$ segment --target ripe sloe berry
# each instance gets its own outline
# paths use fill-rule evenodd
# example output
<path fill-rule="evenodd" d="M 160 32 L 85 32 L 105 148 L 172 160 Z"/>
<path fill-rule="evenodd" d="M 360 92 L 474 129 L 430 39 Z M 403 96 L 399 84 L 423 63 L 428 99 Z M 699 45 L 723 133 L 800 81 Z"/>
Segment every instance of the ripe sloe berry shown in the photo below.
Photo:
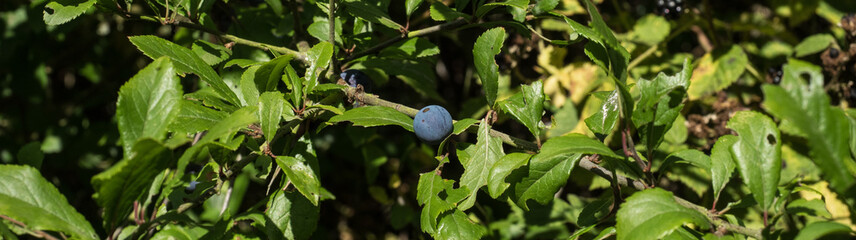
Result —
<path fill-rule="evenodd" d="M 668 18 L 676 18 L 680 16 L 681 12 L 683 12 L 683 0 L 657 0 L 657 11 L 662 15 Z"/>
<path fill-rule="evenodd" d="M 780 68 L 782 67 L 772 67 L 768 69 L 768 73 L 770 78 L 770 81 L 774 84 L 778 84 L 781 82 L 783 75 L 783 70 Z"/>
<path fill-rule="evenodd" d="M 413 123 L 414 132 L 420 140 L 429 144 L 438 144 L 444 140 L 453 130 L 453 126 L 452 119 L 448 111 L 443 107 L 436 105 L 429 105 L 419 110 L 419 111 L 415 117 Z"/>
<path fill-rule="evenodd" d="M 357 87 L 357 85 L 362 85 L 365 92 L 372 92 L 372 81 L 367 75 L 360 71 L 355 69 L 350 69 L 340 73 L 340 77 L 347 82 L 349 86 L 353 87 Z"/>

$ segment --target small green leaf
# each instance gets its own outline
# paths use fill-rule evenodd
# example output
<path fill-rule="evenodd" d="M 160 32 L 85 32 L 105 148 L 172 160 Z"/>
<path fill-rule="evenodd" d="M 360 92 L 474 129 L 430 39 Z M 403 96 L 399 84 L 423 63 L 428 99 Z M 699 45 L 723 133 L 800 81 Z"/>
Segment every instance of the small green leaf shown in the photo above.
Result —
<path fill-rule="evenodd" d="M 662 143 L 665 133 L 669 130 L 684 106 L 683 102 L 691 76 L 689 59 L 684 60 L 682 71 L 673 76 L 668 76 L 661 72 L 652 81 L 641 79 L 637 82 L 638 89 L 641 96 L 634 109 L 632 117 L 632 121 L 636 127 L 642 143 L 646 145 L 650 157 L 653 150 L 657 148 Z"/>
<path fill-rule="evenodd" d="M 27 144 L 22 147 L 19 150 L 17 154 L 18 163 L 31 166 L 37 169 L 41 168 L 44 158 L 44 154 L 41 149 L 41 142 L 35 141 Z"/>
<path fill-rule="evenodd" d="M 433 20 L 438 21 L 452 21 L 459 18 L 469 18 L 469 15 L 456 11 L 450 8 L 441 2 L 440 1 L 436 1 L 431 4 L 430 11 L 430 15 Z"/>
<path fill-rule="evenodd" d="M 264 63 L 258 69 L 258 70 L 254 72 L 253 80 L 259 93 L 270 91 L 275 91 L 277 85 L 283 77 L 283 73 L 285 70 L 293 56 L 289 55 L 282 55 Z M 313 56 L 309 55 L 310 59 L 314 59 Z M 322 63 L 325 65 L 326 68 L 326 63 Z"/>
<path fill-rule="evenodd" d="M 268 203 L 268 209 L 265 211 L 266 219 L 271 222 L 266 223 L 265 233 L 269 236 L 282 236 L 288 239 L 309 239 L 317 227 L 320 216 L 320 208 L 314 205 L 304 197 L 297 192 L 277 191 Z"/>
<path fill-rule="evenodd" d="M 255 75 L 259 70 L 262 67 L 258 65 L 254 65 L 246 69 L 241 76 L 239 90 L 239 99 L 242 100 L 241 105 L 244 106 L 257 106 L 259 101 L 259 89 L 256 84 L 256 79 L 265 78 L 265 77 Z"/>
<path fill-rule="evenodd" d="M 620 101 L 619 92 L 617 89 L 612 91 L 604 101 L 601 107 L 597 111 L 584 120 L 586 125 L 595 135 L 599 139 L 605 139 L 612 131 L 616 124 L 618 118 L 620 114 L 619 113 Z"/>
<path fill-rule="evenodd" d="M 468 118 L 460 120 L 459 120 L 453 124 L 453 130 L 452 134 L 455 135 L 459 134 L 465 131 L 471 126 L 474 124 L 478 123 L 479 121 L 474 119 Z"/>
<path fill-rule="evenodd" d="M 706 227 L 708 224 L 704 216 L 700 213 L 680 205 L 674 200 L 672 193 L 658 188 L 654 188 L 638 192 L 627 198 L 625 202 L 621 205 L 616 215 L 616 222 L 617 239 L 621 240 L 628 239 L 661 239 L 684 224 L 691 223 L 701 227 Z"/>
<path fill-rule="evenodd" d="M 131 150 L 138 139 L 145 138 L 150 138 L 161 141 L 166 136 L 167 128 L 179 112 L 179 102 L 182 92 L 180 85 L 171 61 L 166 58 L 159 58 L 139 72 L 120 88 L 116 114 L 124 151 L 126 157 L 130 156 Z"/>
<path fill-rule="evenodd" d="M 379 55 L 386 57 L 400 57 L 409 59 L 413 59 L 432 56 L 439 54 L 440 52 L 439 48 L 428 40 L 424 38 L 411 38 L 405 41 L 400 42 L 392 46 L 386 48 L 381 51 Z"/>
<path fill-rule="evenodd" d="M 353 122 L 357 126 L 369 127 L 391 125 L 398 125 L 409 131 L 413 132 L 413 120 L 406 115 L 391 108 L 382 106 L 366 106 L 364 107 L 354 108 L 347 111 L 343 114 L 332 117 L 329 121 L 333 123 L 345 121 Z"/>
<path fill-rule="evenodd" d="M 749 111 L 737 112 L 728 122 L 727 127 L 733 129 L 738 135 L 737 141 L 731 146 L 732 157 L 735 161 L 743 181 L 749 188 L 756 200 L 764 211 L 771 207 L 776 194 L 781 168 L 781 139 L 779 131 L 773 121 L 765 115 L 757 112 Z"/>
<path fill-rule="evenodd" d="M 492 198 L 496 199 L 511 185 L 505 182 L 505 178 L 514 170 L 517 169 L 526 164 L 532 155 L 523 153 L 512 153 L 502 157 L 491 167 L 489 176 L 488 177 L 488 191 Z"/>
<path fill-rule="evenodd" d="M 803 57 L 808 55 L 817 53 L 825 50 L 831 45 L 835 43 L 835 38 L 829 34 L 824 33 L 822 34 L 817 34 L 807 37 L 800 43 L 794 47 L 794 52 L 796 57 Z"/>
<path fill-rule="evenodd" d="M 377 23 L 388 27 L 395 30 L 403 29 L 404 27 L 392 20 L 386 12 L 374 5 L 370 4 L 366 1 L 354 0 L 346 0 L 341 2 L 348 8 L 347 12 L 356 17 L 361 18 L 370 22 Z"/>
<path fill-rule="evenodd" d="M 191 72 L 196 74 L 204 81 L 213 87 L 218 94 L 228 102 L 237 105 L 240 101 L 237 96 L 211 67 L 191 50 L 180 46 L 167 40 L 155 36 L 147 35 L 135 36 L 129 37 L 131 43 L 138 47 L 144 54 L 154 59 L 164 56 L 170 57 L 178 73 L 186 73 Z"/>
<path fill-rule="evenodd" d="M 521 92 L 504 101 L 499 103 L 499 107 L 506 112 L 511 114 L 514 118 L 527 127 L 534 137 L 540 137 L 541 133 L 541 120 L 543 113 L 543 103 L 545 99 L 542 82 L 537 80 L 530 85 L 521 85 Z"/>
<path fill-rule="evenodd" d="M 309 167 L 305 162 L 290 156 L 276 156 L 276 164 L 282 169 L 288 178 L 298 191 L 306 197 L 313 205 L 318 206 L 321 194 L 321 186 L 320 182 L 312 168 Z"/>
<path fill-rule="evenodd" d="M 319 73 L 327 68 L 331 60 L 333 53 L 333 45 L 328 42 L 320 42 L 311 48 L 307 54 L 310 64 L 305 76 L 306 82 L 305 87 L 303 92 L 305 96 L 312 92 L 315 86 L 319 85 Z"/>
<path fill-rule="evenodd" d="M 470 190 L 469 197 L 457 207 L 463 210 L 469 209 L 475 203 L 479 189 L 487 184 L 493 165 L 505 155 L 502 146 L 502 141 L 498 138 L 494 137 L 489 134 L 490 130 L 490 126 L 485 118 L 480 122 L 477 137 L 477 143 L 475 146 L 475 152 L 470 156 L 477 161 L 462 162 L 463 166 L 465 170 L 460 179 L 460 185 Z"/>
<path fill-rule="evenodd" d="M 130 154 L 125 156 L 125 159 L 117 163 L 107 170 L 96 175 L 91 180 L 95 193 L 93 197 L 103 209 L 104 228 L 113 229 L 131 213 L 133 202 L 138 201 L 142 202 L 155 177 L 168 167 L 173 161 L 172 152 L 163 145 L 152 139 L 143 139 L 135 144 Z"/>
<path fill-rule="evenodd" d="M 479 239 L 487 233 L 486 229 L 482 225 L 472 222 L 466 214 L 460 210 L 455 210 L 451 213 L 443 215 L 438 223 L 437 232 L 434 236 L 437 239 Z"/>
<path fill-rule="evenodd" d="M 220 63 L 228 59 L 232 55 L 232 51 L 224 46 L 211 43 L 207 41 L 201 40 L 197 40 L 192 44 L 191 49 L 199 58 L 209 65 L 215 65 Z"/>
<path fill-rule="evenodd" d="M 488 104 L 488 106 L 492 108 L 497 97 L 498 85 L 498 66 L 494 60 L 494 56 L 500 53 L 502 49 L 504 41 L 507 35 L 504 29 L 505 28 L 497 27 L 484 32 L 477 40 L 473 48 L 474 62 L 479 78 L 482 83 Z"/>
<path fill-rule="evenodd" d="M 789 214 L 800 216 L 806 216 L 827 218 L 828 219 L 832 218 L 831 213 L 827 209 L 823 200 L 819 199 L 805 200 L 807 199 L 800 198 L 792 201 L 787 205 L 786 210 Z"/>
<path fill-rule="evenodd" d="M 259 121 L 257 113 L 258 108 L 254 106 L 246 107 L 237 110 L 224 119 L 214 124 L 206 134 L 198 141 L 196 145 L 202 145 L 213 142 L 218 139 L 233 135 L 239 130 Z"/>
<path fill-rule="evenodd" d="M 730 150 L 732 146 L 739 139 L 735 136 L 731 135 L 726 135 L 720 137 L 713 146 L 710 157 L 711 165 L 710 169 L 713 189 L 714 193 L 714 202 L 718 199 L 722 191 L 730 180 L 735 168 L 735 161 L 732 157 Z"/>
<path fill-rule="evenodd" d="M 512 9 L 522 10 L 526 10 L 529 4 L 529 0 L 508 0 L 501 2 L 494 2 L 483 5 L 477 8 L 476 14 L 479 18 L 483 17 L 485 14 L 498 7 L 505 6 L 510 7 L 509 11 L 515 11 Z"/>
<path fill-rule="evenodd" d="M 704 55 L 699 62 L 692 74 L 691 85 L 687 91 L 689 96 L 690 100 L 695 100 L 714 93 L 726 88 L 738 80 L 743 73 L 749 63 L 748 58 L 746 54 L 739 45 L 733 45 L 729 51 L 714 60 L 711 53 Z"/>
<path fill-rule="evenodd" d="M 267 142 L 271 142 L 276 134 L 280 121 L 282 118 L 282 114 L 284 103 L 283 93 L 278 92 L 265 92 L 260 96 L 259 109 L 258 113 L 259 113 L 260 126 Z"/>
<path fill-rule="evenodd" d="M 286 93 L 291 97 L 290 99 L 293 106 L 302 106 L 303 95 L 304 79 L 297 76 L 296 72 L 292 66 L 287 65 L 285 69 L 284 77 L 283 75 L 282 80 L 292 91 L 290 93 Z"/>
<path fill-rule="evenodd" d="M 405 4 L 406 14 L 409 18 L 410 17 L 412 13 L 416 10 L 423 1 L 424 0 L 406 0 Z"/>
<path fill-rule="evenodd" d="M 420 60 L 410 60 L 383 58 L 375 58 L 362 62 L 366 68 L 370 68 L 379 69 L 390 75 L 395 75 L 419 94 L 441 102 L 445 100 L 436 92 L 436 76 L 434 68 L 434 63 L 430 61 Z"/>
<path fill-rule="evenodd" d="M 832 235 L 836 235 L 843 238 L 852 238 L 853 232 L 849 227 L 840 223 L 827 221 L 823 221 L 819 222 L 814 222 L 807 225 L 802 229 L 800 231 L 795 238 L 795 240 L 806 240 L 821 239 L 821 237 Z"/>
<path fill-rule="evenodd" d="M 29 166 L 9 165 L 0 165 L 0 211 L 3 215 L 25 224 L 27 229 L 34 230 L 42 230 L 62 232 L 70 235 L 74 238 L 85 239 L 94 239 L 98 238 L 90 223 L 68 203 L 65 196 L 59 192 L 55 186 L 42 177 L 38 170 Z"/>
<path fill-rule="evenodd" d="M 191 133 L 201 132 L 209 129 L 209 128 L 229 115 L 228 113 L 203 106 L 201 104 L 188 100 L 179 100 L 180 110 L 174 121 L 172 121 L 168 129 L 170 131 L 176 132 L 175 131 Z"/>
<path fill-rule="evenodd" d="M 94 0 L 55 0 L 49 2 L 45 7 L 43 18 L 47 25 L 59 25 L 67 22 L 79 16 L 84 13 L 94 5 L 98 1 Z"/>
<path fill-rule="evenodd" d="M 308 27 L 306 31 L 312 36 L 321 41 L 329 41 L 329 29 L 329 20 L 325 18 L 326 19 L 317 19 Z M 342 45 L 342 23 L 340 19 L 336 17 L 335 26 L 335 43 Z"/>
<path fill-rule="evenodd" d="M 669 34 L 671 29 L 668 21 L 664 17 L 652 14 L 648 14 L 638 20 L 634 26 L 633 33 L 635 40 L 646 44 L 650 46 L 654 46 L 664 40 Z"/>
<path fill-rule="evenodd" d="M 559 2 L 559 0 L 536 0 L 535 7 L 534 5 L 533 11 L 537 14 L 548 12 L 556 8 Z"/>

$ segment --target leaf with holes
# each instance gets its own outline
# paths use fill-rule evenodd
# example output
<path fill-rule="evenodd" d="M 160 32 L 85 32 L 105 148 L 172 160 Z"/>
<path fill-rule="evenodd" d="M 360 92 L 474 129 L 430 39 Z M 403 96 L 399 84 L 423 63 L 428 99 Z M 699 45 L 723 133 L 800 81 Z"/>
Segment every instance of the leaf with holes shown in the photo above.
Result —
<path fill-rule="evenodd" d="M 779 131 L 774 122 L 764 114 L 752 111 L 737 112 L 727 123 L 727 127 L 734 130 L 738 135 L 737 141 L 731 147 L 731 152 L 743 181 L 748 187 L 761 207 L 765 211 L 771 206 L 776 195 L 781 169 L 781 139 Z"/>

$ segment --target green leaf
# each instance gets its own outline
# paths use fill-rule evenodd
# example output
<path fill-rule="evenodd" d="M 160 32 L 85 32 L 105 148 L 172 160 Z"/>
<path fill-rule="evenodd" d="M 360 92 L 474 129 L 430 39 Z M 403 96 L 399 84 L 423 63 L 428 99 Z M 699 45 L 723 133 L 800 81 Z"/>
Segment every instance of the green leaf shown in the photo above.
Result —
<path fill-rule="evenodd" d="M 224 119 L 218 122 L 210 128 L 210 130 L 198 141 L 196 145 L 202 145 L 213 142 L 218 139 L 233 135 L 239 130 L 259 121 L 257 113 L 258 109 L 257 107 L 252 106 L 246 107 L 237 110 Z"/>
<path fill-rule="evenodd" d="M 497 7 L 506 6 L 510 7 L 509 11 L 515 11 L 512 9 L 525 10 L 528 8 L 529 0 L 508 0 L 501 2 L 494 2 L 483 5 L 477 8 L 476 15 L 480 18 L 484 16 L 484 15 Z"/>
<path fill-rule="evenodd" d="M 807 199 L 800 198 L 792 201 L 787 205 L 786 209 L 787 213 L 799 216 L 803 216 L 820 217 L 829 219 L 833 217 L 827 209 L 823 200 L 819 199 L 805 200 Z"/>
<path fill-rule="evenodd" d="M 523 153 L 512 153 L 502 157 L 491 167 L 489 176 L 488 177 L 488 191 L 491 197 L 495 199 L 499 197 L 511 184 L 505 182 L 506 177 L 514 170 L 517 169 L 526 164 L 532 155 Z"/>
<path fill-rule="evenodd" d="M 175 119 L 169 126 L 168 130 L 173 132 L 177 131 L 179 132 L 194 133 L 201 132 L 209 129 L 209 128 L 229 115 L 228 113 L 209 108 L 189 100 L 179 100 L 180 110 Z"/>
<path fill-rule="evenodd" d="M 44 154 L 41 149 L 41 144 L 39 141 L 35 141 L 26 144 L 18 150 L 17 157 L 19 164 L 27 165 L 31 166 L 37 169 L 41 168 L 44 158 Z"/>
<path fill-rule="evenodd" d="M 185 98 L 191 100 L 199 102 L 205 106 L 210 107 L 227 112 L 232 112 L 238 109 L 239 103 L 237 106 L 229 103 L 225 100 L 217 93 L 211 88 L 203 88 L 194 92 L 185 94 Z"/>
<path fill-rule="evenodd" d="M 732 146 L 739 139 L 735 136 L 731 135 L 720 136 L 717 140 L 712 149 L 710 158 L 711 164 L 711 168 L 710 168 L 712 183 L 714 194 L 714 202 L 718 199 L 722 191 L 730 180 L 735 168 L 735 161 L 732 157 L 730 150 Z"/>
<path fill-rule="evenodd" d="M 620 98 L 618 89 L 611 92 L 603 103 L 600 109 L 584 120 L 586 125 L 599 139 L 605 139 L 612 131 L 619 116 Z"/>
<path fill-rule="evenodd" d="M 781 166 L 781 139 L 779 131 L 773 121 L 765 115 L 754 111 L 742 111 L 737 113 L 727 122 L 727 127 L 734 130 L 738 135 L 737 141 L 731 147 L 732 156 L 735 161 L 743 181 L 749 188 L 757 201 L 765 211 L 771 206 L 775 197 L 780 176 Z"/>
<path fill-rule="evenodd" d="M 652 14 L 648 14 L 638 20 L 634 26 L 633 31 L 633 36 L 635 40 L 643 43 L 649 46 L 653 46 L 664 40 L 669 34 L 671 29 L 668 21 L 664 17 Z"/>
<path fill-rule="evenodd" d="M 438 224 L 437 233 L 432 236 L 436 239 L 479 239 L 486 234 L 486 230 L 482 225 L 472 222 L 466 214 L 460 210 L 454 210 L 453 212 L 442 216 Z"/>
<path fill-rule="evenodd" d="M 309 167 L 305 162 L 290 156 L 276 156 L 276 164 L 282 169 L 288 178 L 298 191 L 306 197 L 313 205 L 318 206 L 321 194 L 321 186 L 320 182 L 312 168 Z"/>
<path fill-rule="evenodd" d="M 429 61 L 421 60 L 420 61 L 382 58 L 374 58 L 363 62 L 364 66 L 368 68 L 380 69 L 390 75 L 396 75 L 406 84 L 414 89 L 419 94 L 441 102 L 445 100 L 436 92 L 436 77 L 434 67 L 434 63 Z"/>
<path fill-rule="evenodd" d="M 265 92 L 260 97 L 259 109 L 258 113 L 259 113 L 260 126 L 267 142 L 270 143 L 276 134 L 280 121 L 282 118 L 283 107 L 285 103 L 284 101 L 283 94 L 279 92 Z"/>
<path fill-rule="evenodd" d="M 312 92 L 315 86 L 319 85 L 319 73 L 327 68 L 329 64 L 333 54 L 333 45 L 328 42 L 320 42 L 314 46 L 310 49 L 307 55 L 310 65 L 307 70 L 305 78 L 307 82 L 304 89 L 304 96 Z"/>
<path fill-rule="evenodd" d="M 302 96 L 303 91 L 303 87 L 304 83 L 303 78 L 299 78 L 296 73 L 292 66 L 287 65 L 285 69 L 285 73 L 282 80 L 292 91 L 288 94 L 291 98 L 292 106 L 302 106 L 303 94 Z"/>
<path fill-rule="evenodd" d="M 215 65 L 220 63 L 230 58 L 232 51 L 224 46 L 211 43 L 207 41 L 201 40 L 197 40 L 192 44 L 191 49 L 199 58 L 209 65 Z"/>
<path fill-rule="evenodd" d="M 180 46 L 167 40 L 155 36 L 148 35 L 136 36 L 129 37 L 130 42 L 138 47 L 144 54 L 154 59 L 164 56 L 170 57 L 176 69 L 180 73 L 186 73 L 191 72 L 196 74 L 204 81 L 213 87 L 216 92 L 228 102 L 236 105 L 241 102 L 236 95 L 207 63 L 189 49 Z"/>
<path fill-rule="evenodd" d="M 849 132 L 843 129 L 849 129 L 850 123 L 842 111 L 836 107 L 830 106 L 829 99 L 824 88 L 824 80 L 819 67 L 796 60 L 791 60 L 783 68 L 784 75 L 779 86 L 767 84 L 761 87 L 764 93 L 764 101 L 762 105 L 770 114 L 782 120 L 782 125 L 790 124 L 792 128 L 782 128 L 786 133 L 805 137 L 809 146 L 811 158 L 824 174 L 824 179 L 830 182 L 830 187 L 839 193 L 846 193 L 851 186 L 856 182 L 856 165 L 850 155 L 849 145 L 851 136 Z M 803 79 L 805 75 L 809 79 Z"/>
<path fill-rule="evenodd" d="M 419 174 L 420 176 L 417 188 L 417 200 L 419 204 L 424 206 L 420 215 L 420 224 L 423 232 L 434 234 L 436 233 L 437 223 L 437 219 L 441 213 L 452 209 L 456 206 L 439 197 L 440 193 L 446 190 L 447 182 L 452 183 L 454 182 L 450 180 L 443 180 L 440 176 L 433 172 Z"/>
<path fill-rule="evenodd" d="M 460 185 L 470 190 L 469 197 L 457 207 L 463 210 L 469 209 L 475 203 L 479 189 L 487 184 L 493 165 L 505 155 L 502 146 L 502 141 L 498 138 L 489 135 L 490 126 L 484 118 L 479 125 L 477 136 L 477 142 L 475 146 L 475 151 L 471 156 L 475 161 L 462 162 L 464 169 L 465 169 L 460 179 Z"/>
<path fill-rule="evenodd" d="M 207 229 L 200 227 L 186 227 L 179 225 L 173 224 L 169 224 L 164 226 L 161 230 L 157 231 L 151 238 L 153 240 L 188 240 L 199 239 L 203 237 L 208 231 Z"/>
<path fill-rule="evenodd" d="M 722 90 L 734 83 L 743 73 L 749 63 L 746 53 L 741 49 L 739 45 L 733 45 L 729 51 L 713 60 L 713 56 L 709 53 L 703 56 L 698 65 L 692 73 L 692 83 L 688 90 L 690 100 L 695 100 Z"/>
<path fill-rule="evenodd" d="M 835 43 L 835 38 L 829 34 L 824 33 L 822 34 L 817 34 L 807 37 L 800 43 L 794 47 L 794 53 L 796 57 L 802 57 L 820 52 L 825 50 L 831 45 Z"/>
<path fill-rule="evenodd" d="M 364 107 L 354 108 L 347 111 L 343 114 L 332 117 L 329 121 L 333 123 L 345 121 L 353 122 L 357 126 L 369 127 L 391 125 L 398 125 L 409 131 L 413 132 L 413 120 L 406 115 L 391 108 L 383 106 L 366 106 Z"/>
<path fill-rule="evenodd" d="M 312 36 L 321 41 L 329 41 L 329 29 L 329 20 L 325 18 L 326 19 L 317 19 L 308 27 L 306 31 Z M 342 23 L 340 19 L 336 17 L 335 26 L 335 42 L 340 45 L 342 44 Z"/>
<path fill-rule="evenodd" d="M 592 20 L 591 25 L 592 27 L 588 34 L 580 34 L 593 41 L 600 43 L 607 51 L 610 61 L 610 66 L 607 70 L 616 78 L 619 83 L 624 83 L 627 77 L 627 66 L 629 62 L 630 55 L 627 51 L 618 41 L 613 32 L 606 24 L 593 3 L 589 0 L 585 0 L 587 10 Z M 572 23 L 572 28 L 576 30 L 580 29 L 578 23 L 576 27 Z M 600 36 L 593 39 L 593 34 Z M 565 18 L 567 22 L 569 19 Z"/>
<path fill-rule="evenodd" d="M 423 1 L 424 0 L 406 0 L 405 4 L 406 14 L 409 18 L 410 17 L 412 13 L 416 10 Z"/>
<path fill-rule="evenodd" d="M 292 55 L 282 55 L 267 62 L 260 66 L 257 71 L 254 72 L 253 80 L 258 91 L 261 93 L 269 91 L 275 91 L 277 85 L 281 80 L 286 67 L 290 66 L 288 62 L 292 59 Z M 314 56 L 310 56 L 310 59 L 314 59 Z M 325 62 L 324 65 L 322 68 L 327 66 Z"/>
<path fill-rule="evenodd" d="M 267 221 L 271 221 L 266 224 L 265 232 L 269 236 L 282 236 L 286 239 L 309 239 L 317 227 L 320 216 L 320 208 L 314 205 L 309 201 L 297 192 L 277 191 L 268 203 L 268 207 L 265 213 Z"/>
<path fill-rule="evenodd" d="M 847 226 L 840 223 L 827 221 L 823 221 L 819 222 L 814 222 L 807 225 L 802 229 L 800 231 L 795 238 L 795 240 L 804 240 L 821 239 L 821 237 L 832 235 L 837 235 L 844 238 L 852 237 L 853 231 Z"/>
<path fill-rule="evenodd" d="M 380 55 L 386 57 L 400 57 L 408 59 L 413 59 L 432 56 L 439 54 L 440 52 L 439 48 L 428 40 L 424 38 L 411 38 L 381 50 Z"/>
<path fill-rule="evenodd" d="M 619 158 L 619 156 L 614 153 L 606 146 L 600 142 L 583 135 L 577 134 L 571 134 L 563 136 L 550 139 L 543 145 L 540 152 L 531 158 L 528 171 L 521 181 L 515 184 L 514 187 L 517 205 L 525 210 L 529 210 L 526 201 L 532 198 L 542 205 L 549 203 L 556 191 L 566 183 L 571 171 L 577 164 L 583 154 L 599 154 L 604 157 Z"/>
<path fill-rule="evenodd" d="M 479 122 L 479 120 L 471 119 L 472 118 L 468 118 L 460 120 L 459 120 L 453 124 L 453 130 L 452 134 L 455 135 L 459 134 L 465 131 L 471 126 Z"/>
<path fill-rule="evenodd" d="M 689 80 L 691 76 L 689 59 L 684 61 L 682 71 L 672 76 L 668 76 L 661 72 L 652 81 L 641 79 L 636 83 L 641 96 L 634 109 L 632 117 L 632 121 L 636 127 L 642 143 L 646 145 L 648 150 L 648 156 L 652 156 L 652 151 L 656 149 L 662 143 L 665 133 L 669 130 L 684 106 L 683 101 L 686 96 L 686 90 L 689 84 Z"/>
<path fill-rule="evenodd" d="M 265 4 L 266 2 L 270 7 L 273 12 L 278 16 L 283 14 L 283 7 L 281 1 L 277 0 L 265 0 Z"/>
<path fill-rule="evenodd" d="M 241 76 L 240 80 L 240 84 L 239 99 L 242 100 L 241 105 L 244 106 L 257 106 L 259 101 L 259 90 L 256 84 L 256 79 L 263 78 L 256 75 L 259 70 L 262 67 L 258 65 L 254 65 L 246 69 Z"/>
<path fill-rule="evenodd" d="M 497 97 L 498 85 L 498 66 L 493 58 L 501 52 L 504 41 L 507 35 L 503 27 L 497 27 L 484 32 L 477 40 L 473 48 L 474 62 L 479 78 L 483 86 L 488 105 L 488 106 L 492 108 Z"/>
<path fill-rule="evenodd" d="M 469 15 L 456 11 L 450 8 L 441 2 L 440 1 L 436 1 L 431 4 L 430 11 L 430 15 L 433 20 L 438 21 L 451 21 L 460 18 L 469 18 Z"/>
<path fill-rule="evenodd" d="M 616 215 L 616 222 L 617 239 L 621 240 L 628 239 L 661 239 L 684 224 L 691 223 L 705 228 L 708 224 L 704 216 L 700 213 L 680 205 L 674 200 L 672 193 L 658 188 L 654 188 L 638 192 L 627 198 L 625 203 L 622 203 Z"/>
<path fill-rule="evenodd" d="M 150 138 L 161 141 L 166 136 L 167 128 L 179 112 L 179 101 L 182 91 L 170 60 L 166 58 L 159 58 L 139 72 L 120 88 L 117 106 L 116 114 L 124 151 L 126 157 L 130 156 L 131 150 L 137 140 L 143 138 Z"/>
<path fill-rule="evenodd" d="M 544 95 L 543 86 L 541 81 L 537 81 L 529 85 L 521 85 L 521 92 L 504 101 L 499 103 L 499 107 L 504 111 L 511 114 L 514 118 L 528 128 L 531 133 L 536 137 L 540 137 L 541 133 L 540 125 L 543 125 L 541 121 L 543 110 Z"/>
<path fill-rule="evenodd" d="M 693 165 L 697 167 L 706 171 L 709 171 L 711 167 L 711 161 L 710 157 L 706 155 L 702 152 L 694 149 L 685 149 L 673 153 L 668 156 L 665 160 L 660 168 L 660 171 L 664 171 L 673 164 L 678 163 L 685 163 Z"/>
<path fill-rule="evenodd" d="M 172 151 L 153 139 L 143 139 L 135 144 L 130 154 L 126 155 L 124 159 L 105 171 L 94 176 L 91 181 L 95 192 L 93 197 L 99 206 L 103 207 L 104 228 L 113 229 L 131 213 L 133 201 L 143 202 L 145 196 L 155 177 L 167 168 L 173 161 Z"/>
<path fill-rule="evenodd" d="M 533 11 L 537 14 L 548 12 L 556 8 L 559 2 L 559 0 L 536 0 L 535 7 L 534 5 Z"/>
<path fill-rule="evenodd" d="M 0 165 L 0 211 L 3 215 L 25 224 L 27 229 L 62 232 L 70 235 L 74 238 L 85 239 L 94 239 L 98 238 L 90 223 L 68 203 L 65 196 L 60 193 L 55 186 L 42 177 L 38 170 L 30 166 L 10 165 Z"/>
<path fill-rule="evenodd" d="M 67 22 L 79 16 L 84 13 L 96 3 L 96 0 L 55 0 L 49 2 L 45 7 L 43 18 L 44 22 L 48 25 L 59 25 Z"/>
<path fill-rule="evenodd" d="M 370 4 L 366 1 L 354 0 L 344 0 L 346 1 L 340 2 L 346 5 L 348 9 L 347 12 L 354 16 L 365 20 L 371 22 L 380 24 L 388 27 L 395 30 L 403 29 L 404 27 L 392 20 L 386 12 L 374 5 Z"/>

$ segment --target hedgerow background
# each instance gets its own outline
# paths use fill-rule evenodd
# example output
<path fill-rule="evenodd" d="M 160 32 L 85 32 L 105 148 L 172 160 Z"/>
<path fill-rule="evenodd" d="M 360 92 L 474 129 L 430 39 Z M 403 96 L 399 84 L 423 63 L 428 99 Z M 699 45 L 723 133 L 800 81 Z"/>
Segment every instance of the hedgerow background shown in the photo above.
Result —
<path fill-rule="evenodd" d="M 746 1 L 672 0 L 588 1 L 566 0 L 453 1 L 259 0 L 75 0 L 41 1 L 3 0 L 0 4 L 0 218 L 0 238 L 145 239 L 149 238 L 440 239 L 762 238 L 777 239 L 854 238 L 856 216 L 856 86 L 856 2 L 795 0 Z M 412 132 L 412 117 L 419 108 L 432 104 L 443 105 L 457 122 L 452 136 L 439 146 L 421 143 Z M 375 82 L 371 92 L 338 84 L 340 71 L 359 68 Z"/>

